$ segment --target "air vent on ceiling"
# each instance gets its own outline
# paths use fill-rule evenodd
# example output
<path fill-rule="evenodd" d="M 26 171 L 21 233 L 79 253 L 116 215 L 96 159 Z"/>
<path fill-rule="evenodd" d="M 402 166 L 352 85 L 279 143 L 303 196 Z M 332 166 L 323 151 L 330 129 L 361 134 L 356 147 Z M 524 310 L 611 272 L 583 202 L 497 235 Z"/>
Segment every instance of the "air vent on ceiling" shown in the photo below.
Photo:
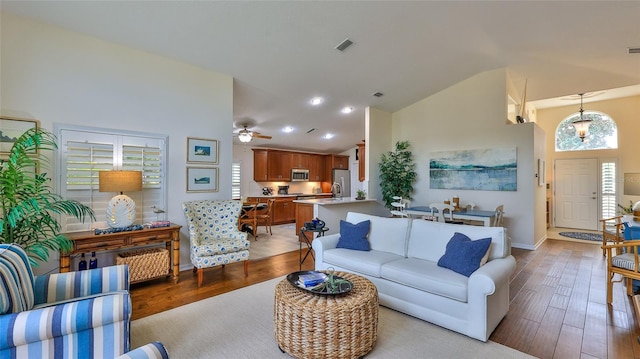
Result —
<path fill-rule="evenodd" d="M 380 92 L 376 92 L 371 95 L 375 97 L 380 97 L 384 96 L 384 94 Z"/>
<path fill-rule="evenodd" d="M 640 54 L 640 47 L 631 47 L 633 48 L 628 48 L 628 53 L 631 54 Z"/>
<path fill-rule="evenodd" d="M 348 38 L 346 39 L 336 46 L 336 49 L 340 51 L 344 51 L 354 43 L 349 39 Z"/>
<path fill-rule="evenodd" d="M 310 129 L 306 132 L 308 134 L 316 130 L 315 128 L 312 128 Z"/>

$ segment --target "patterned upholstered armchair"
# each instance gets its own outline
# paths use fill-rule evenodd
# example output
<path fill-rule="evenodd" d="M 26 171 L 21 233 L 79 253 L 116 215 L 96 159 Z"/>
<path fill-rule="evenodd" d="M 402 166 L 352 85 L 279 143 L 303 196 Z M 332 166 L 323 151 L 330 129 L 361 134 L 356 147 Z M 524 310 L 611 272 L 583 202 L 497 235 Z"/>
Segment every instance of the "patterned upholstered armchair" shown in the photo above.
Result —
<path fill-rule="evenodd" d="M 78 272 L 34 276 L 25 251 L 17 245 L 0 244 L 0 334 L 0 358 L 113 358 L 123 354 L 129 350 L 129 334 L 131 307 L 129 293 L 128 266 L 114 266 Z"/>
<path fill-rule="evenodd" d="M 238 221 L 242 205 L 241 201 L 231 200 L 199 200 L 201 201 L 184 202 L 182 206 L 189 230 L 190 242 L 190 258 L 198 277 L 198 288 L 202 285 L 204 268 L 220 266 L 231 263 L 244 261 L 244 268 L 245 276 L 248 275 L 248 264 L 250 243 L 247 239 L 247 233 L 238 230 Z"/>

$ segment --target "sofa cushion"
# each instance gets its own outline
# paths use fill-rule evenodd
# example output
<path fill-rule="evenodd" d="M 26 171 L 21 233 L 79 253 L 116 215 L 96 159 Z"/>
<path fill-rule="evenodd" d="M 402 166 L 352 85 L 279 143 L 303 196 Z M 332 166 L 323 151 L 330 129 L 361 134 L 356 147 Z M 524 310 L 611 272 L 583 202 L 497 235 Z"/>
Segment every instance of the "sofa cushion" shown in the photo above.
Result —
<path fill-rule="evenodd" d="M 453 235 L 457 232 L 461 233 L 473 240 L 491 237 L 493 244 L 490 249 L 489 261 L 496 258 L 502 258 L 510 254 L 509 244 L 503 227 L 488 227 L 465 225 L 458 225 L 414 219 L 411 225 L 411 231 L 408 244 L 407 256 L 426 260 L 434 262 L 438 262 L 439 258 L 446 252 L 446 246 Z"/>
<path fill-rule="evenodd" d="M 406 256 L 406 241 L 411 220 L 408 218 L 398 218 L 382 217 L 354 212 L 347 212 L 346 221 L 353 223 L 358 223 L 363 221 L 370 220 L 371 224 L 368 240 L 372 250 L 387 252 L 402 256 Z"/>
<path fill-rule="evenodd" d="M 480 267 L 481 260 L 487 252 L 491 243 L 491 238 L 486 238 L 472 241 L 470 238 L 463 234 L 456 232 L 447 245 L 445 254 L 438 260 L 438 266 L 450 269 L 465 276 L 469 276 Z"/>
<path fill-rule="evenodd" d="M 445 268 L 440 267 L 434 262 L 412 258 L 411 257 L 386 263 L 382 266 L 381 273 L 382 278 L 407 286 L 462 302 L 467 302 L 468 284 L 468 278 L 462 275 Z"/>
<path fill-rule="evenodd" d="M 323 262 L 329 266 L 334 265 L 354 272 L 373 277 L 380 277 L 380 270 L 383 264 L 399 259 L 403 259 L 405 257 L 386 252 L 373 250 L 369 251 L 357 251 L 341 248 L 337 248 L 324 251 Z"/>
<path fill-rule="evenodd" d="M 342 220 L 340 220 L 340 238 L 336 247 L 364 251 L 370 251 L 370 246 L 367 237 L 370 227 L 370 221 L 368 220 L 355 224 Z"/>

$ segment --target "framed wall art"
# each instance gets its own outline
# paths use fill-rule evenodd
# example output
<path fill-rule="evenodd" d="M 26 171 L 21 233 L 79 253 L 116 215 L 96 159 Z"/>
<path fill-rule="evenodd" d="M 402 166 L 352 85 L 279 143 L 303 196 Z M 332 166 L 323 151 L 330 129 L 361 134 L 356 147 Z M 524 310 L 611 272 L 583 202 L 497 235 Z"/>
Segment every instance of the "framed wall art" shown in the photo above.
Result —
<path fill-rule="evenodd" d="M 27 130 L 38 127 L 38 121 L 1 116 L 0 119 L 0 153 L 9 153 L 14 142 Z"/>
<path fill-rule="evenodd" d="M 187 139 L 187 163 L 207 164 L 212 165 L 217 165 L 219 160 L 218 152 L 219 148 L 218 140 L 189 137 Z"/>
<path fill-rule="evenodd" d="M 218 192 L 218 167 L 187 167 L 187 192 Z"/>

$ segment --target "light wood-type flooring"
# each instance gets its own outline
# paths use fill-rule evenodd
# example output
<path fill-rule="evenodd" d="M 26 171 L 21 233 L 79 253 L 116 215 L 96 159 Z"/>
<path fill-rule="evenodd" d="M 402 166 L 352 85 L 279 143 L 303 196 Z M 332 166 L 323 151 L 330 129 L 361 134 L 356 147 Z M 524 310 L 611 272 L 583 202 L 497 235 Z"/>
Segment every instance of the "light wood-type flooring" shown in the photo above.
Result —
<path fill-rule="evenodd" d="M 614 301 L 612 306 L 606 305 L 606 262 L 598 245 L 549 239 L 537 251 L 531 251 L 513 248 L 512 253 L 517 258 L 517 269 L 512 278 L 510 287 L 511 303 L 510 311 L 491 336 L 491 340 L 541 358 L 610 358 L 640 358 L 638 321 L 624 286 L 620 283 L 614 284 Z M 227 265 L 224 269 L 220 268 L 205 270 L 203 287 L 197 289 L 196 278 L 190 271 L 181 272 L 179 283 L 175 284 L 169 279 L 161 279 L 133 285 L 131 291 L 133 306 L 133 320 L 284 275 L 298 270 L 298 250 L 250 262 L 248 278 L 244 276 L 242 263 Z M 308 259 L 302 269 L 313 269 L 313 261 Z"/>

